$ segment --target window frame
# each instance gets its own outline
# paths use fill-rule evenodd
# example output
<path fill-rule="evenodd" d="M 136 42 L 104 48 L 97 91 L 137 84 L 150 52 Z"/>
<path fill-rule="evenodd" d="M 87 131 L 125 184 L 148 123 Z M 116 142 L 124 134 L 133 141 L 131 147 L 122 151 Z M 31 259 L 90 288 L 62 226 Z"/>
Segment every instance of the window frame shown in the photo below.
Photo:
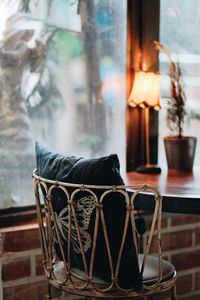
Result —
<path fill-rule="evenodd" d="M 29 205 L 31 206 L 19 207 L 14 207 L 6 209 L 1 209 L 0 212 L 0 228 L 7 227 L 15 225 L 20 225 L 27 224 L 27 222 L 33 222 L 37 220 L 37 216 L 36 207 L 35 205 Z"/>
<path fill-rule="evenodd" d="M 160 0 L 154 0 L 150 1 L 146 0 L 128 0 L 127 4 L 128 10 L 127 21 L 127 100 L 129 96 L 134 78 L 134 70 L 143 69 L 154 72 L 158 71 L 159 63 L 158 51 L 155 49 L 153 41 L 159 39 L 160 9 Z M 136 170 L 137 166 L 146 163 L 144 123 L 144 110 L 137 108 L 132 108 L 127 105 L 127 120 L 126 124 L 127 130 L 127 172 Z M 158 158 L 158 112 L 152 109 L 150 112 L 150 151 L 151 163 L 157 164 Z"/>

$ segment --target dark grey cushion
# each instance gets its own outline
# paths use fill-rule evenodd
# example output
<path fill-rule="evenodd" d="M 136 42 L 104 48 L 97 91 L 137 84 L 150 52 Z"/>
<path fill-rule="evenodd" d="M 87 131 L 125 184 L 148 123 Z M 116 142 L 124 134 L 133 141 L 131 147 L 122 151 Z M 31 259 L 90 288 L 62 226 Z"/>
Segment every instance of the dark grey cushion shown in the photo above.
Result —
<path fill-rule="evenodd" d="M 68 175 L 68 182 L 72 182 L 84 184 L 103 185 L 123 185 L 124 183 L 119 171 L 120 167 L 119 160 L 117 154 L 113 154 L 104 157 L 89 159 L 79 159 L 71 169 Z"/>
<path fill-rule="evenodd" d="M 64 156 L 56 153 L 37 143 L 36 148 L 37 169 L 40 176 L 50 179 L 73 183 L 93 185 L 123 185 L 124 183 L 120 173 L 120 164 L 117 154 L 113 154 L 103 157 L 90 159 L 78 158 L 71 156 Z M 113 264 L 116 265 L 117 258 L 120 246 L 126 210 L 126 205 L 122 196 L 119 193 L 111 192 L 104 202 L 104 211 L 111 251 L 113 258 Z M 124 250 L 122 256 L 122 263 L 119 271 L 118 284 L 125 288 L 134 288 L 139 291 L 142 287 L 142 279 L 139 272 L 137 257 L 134 244 L 131 237 L 131 224 L 129 224 Z M 107 251 L 102 226 L 100 225 L 98 231 L 96 254 L 94 264 L 94 275 L 109 282 L 111 277 Z M 62 191 L 54 191 L 52 202 L 54 210 L 60 218 L 65 218 L 65 223 L 68 216 L 67 203 L 66 197 Z M 91 195 L 86 192 L 79 192 L 76 196 L 75 201 L 77 201 L 79 209 L 82 207 L 81 217 L 83 216 L 89 201 L 93 201 Z M 81 256 L 74 247 L 76 243 L 74 240 L 71 251 L 71 266 L 80 270 L 84 270 L 83 262 Z M 90 209 L 90 219 L 89 223 L 84 225 L 85 234 L 84 238 L 93 237 L 95 218 L 95 206 Z M 88 266 L 91 258 L 91 248 L 84 244 L 86 250 L 85 253 Z M 61 252 L 59 246 L 55 238 L 54 246 L 58 256 L 62 258 Z M 67 251 L 67 238 L 63 241 L 63 246 Z M 67 228 L 63 228 L 63 235 L 67 237 Z M 102 194 L 102 190 L 95 191 L 99 197 Z"/>
<path fill-rule="evenodd" d="M 38 142 L 36 142 L 35 145 L 36 158 L 37 170 L 38 173 L 41 177 L 54 180 L 58 180 L 66 182 L 67 181 L 67 177 L 69 172 L 76 162 L 81 159 L 74 156 L 69 156 L 61 154 L 58 153 L 41 144 Z"/>

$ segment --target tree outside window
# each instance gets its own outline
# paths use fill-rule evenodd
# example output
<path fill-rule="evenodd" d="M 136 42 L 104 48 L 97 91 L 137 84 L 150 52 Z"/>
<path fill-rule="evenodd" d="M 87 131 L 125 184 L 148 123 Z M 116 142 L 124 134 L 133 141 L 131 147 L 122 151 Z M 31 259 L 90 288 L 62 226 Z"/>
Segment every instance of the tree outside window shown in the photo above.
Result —
<path fill-rule="evenodd" d="M 43 1 L 23 0 L 13 1 L 3 0 L 0 5 L 1 23 L 0 65 L 1 88 L 0 95 L 0 143 L 1 147 L 0 182 L 1 198 L 0 207 L 21 206 L 33 204 L 31 174 L 35 166 L 34 149 L 34 141 L 37 140 L 58 151 L 71 155 L 93 157 L 118 152 L 122 165 L 125 165 L 125 114 L 126 98 L 125 92 L 126 26 L 126 1 L 117 2 L 113 0 L 94 1 L 82 0 L 49 0 Z"/>

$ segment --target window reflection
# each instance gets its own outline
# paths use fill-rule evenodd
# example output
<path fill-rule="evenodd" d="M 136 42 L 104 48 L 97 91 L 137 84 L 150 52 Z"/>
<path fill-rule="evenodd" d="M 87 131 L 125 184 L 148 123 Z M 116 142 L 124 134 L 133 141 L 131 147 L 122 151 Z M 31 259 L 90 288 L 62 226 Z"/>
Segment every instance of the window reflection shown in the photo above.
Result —
<path fill-rule="evenodd" d="M 186 107 L 188 114 L 188 118 L 185 124 L 184 131 L 184 135 L 192 135 L 197 136 L 200 140 L 200 122 L 196 119 L 200 118 L 199 96 L 200 92 L 200 82 L 199 78 L 200 74 L 200 56 L 199 52 L 200 44 L 199 28 L 200 16 L 200 1 L 196 0 L 192 1 L 188 0 L 174 0 L 176 1 L 161 0 L 161 10 L 160 17 L 161 15 L 160 32 L 160 42 L 167 47 L 171 54 L 174 61 L 179 62 L 181 68 L 184 87 L 187 99 L 186 103 Z M 162 100 L 161 102 L 162 108 L 159 114 L 162 121 L 165 118 L 167 99 L 169 95 L 169 79 L 167 74 L 168 70 L 168 61 L 164 54 L 160 54 L 160 68 L 162 76 L 161 78 Z M 159 122 L 160 126 L 160 139 L 159 152 L 160 158 L 158 159 L 162 162 L 165 155 L 163 147 L 163 136 L 169 135 L 169 133 L 164 122 Z M 197 154 L 194 162 L 196 166 L 200 164 L 200 159 Z M 197 141 L 197 147 L 196 154 L 200 146 Z"/>
<path fill-rule="evenodd" d="M 105 0 L 101 1 L 70 0 L 36 1 L 11 0 L 0 3 L 1 37 L 0 51 L 1 69 L 0 75 L 1 83 L 0 104 L 1 108 L 0 131 L 1 157 L 0 171 L 1 207 L 20 206 L 31 204 L 30 195 L 32 195 L 31 172 L 35 165 L 34 152 L 34 141 L 38 140 L 58 151 L 64 152 L 70 155 L 80 155 L 90 157 L 105 155 L 116 151 L 120 157 L 121 164 L 125 166 L 125 73 L 126 33 L 126 1 Z"/>

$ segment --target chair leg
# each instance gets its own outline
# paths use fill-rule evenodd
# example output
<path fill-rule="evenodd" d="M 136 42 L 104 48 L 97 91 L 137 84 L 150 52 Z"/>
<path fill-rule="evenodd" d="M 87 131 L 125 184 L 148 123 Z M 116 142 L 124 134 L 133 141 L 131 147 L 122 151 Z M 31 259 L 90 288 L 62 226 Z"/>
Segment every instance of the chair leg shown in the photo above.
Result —
<path fill-rule="evenodd" d="M 172 288 L 171 300 L 176 300 L 177 299 L 176 296 L 176 287 L 175 284 Z"/>
<path fill-rule="evenodd" d="M 47 299 L 51 300 L 52 299 L 51 286 L 51 285 L 48 281 L 48 292 Z"/>

